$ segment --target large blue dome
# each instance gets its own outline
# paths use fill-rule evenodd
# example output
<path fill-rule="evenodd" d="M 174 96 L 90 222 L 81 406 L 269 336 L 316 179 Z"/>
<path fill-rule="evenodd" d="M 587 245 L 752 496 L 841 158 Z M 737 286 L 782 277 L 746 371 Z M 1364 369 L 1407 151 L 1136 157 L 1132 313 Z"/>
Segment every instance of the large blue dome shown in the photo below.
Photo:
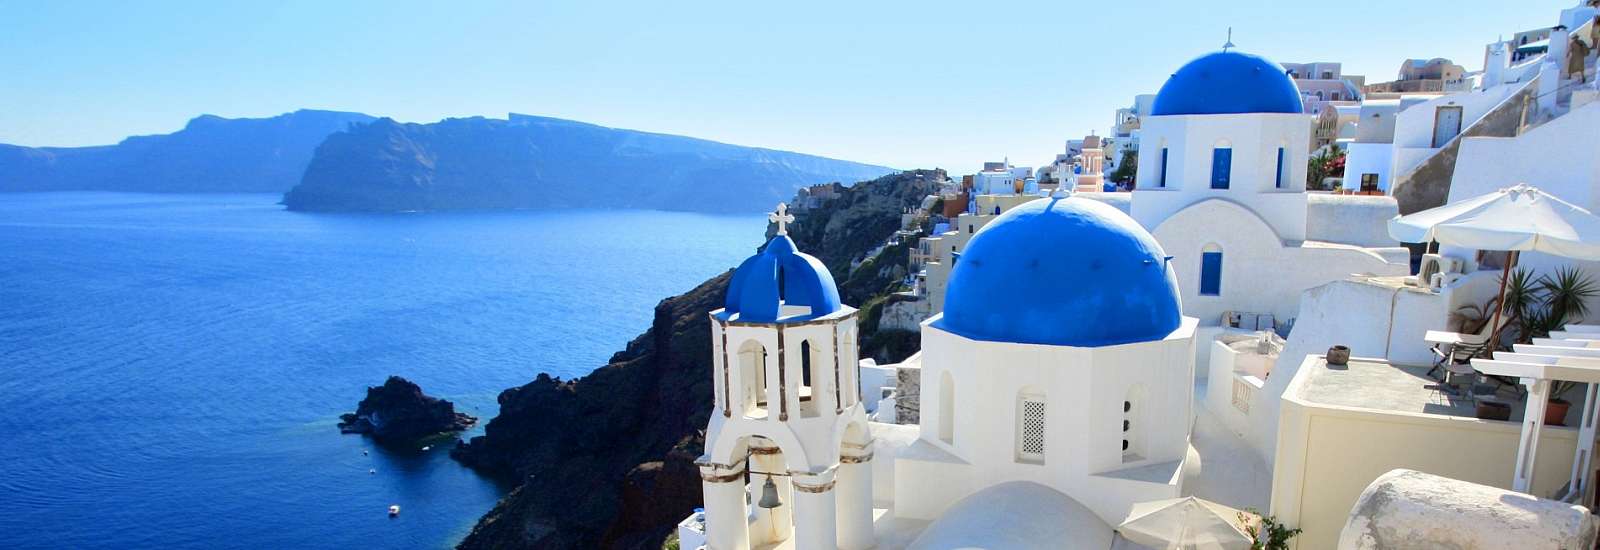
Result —
<path fill-rule="evenodd" d="M 736 270 L 730 282 L 725 299 L 725 314 L 730 316 L 738 314 L 737 321 L 764 323 L 776 323 L 781 316 L 785 322 L 806 320 L 827 315 L 842 309 L 837 288 L 829 270 L 817 258 L 797 252 L 795 244 L 788 236 L 780 234 L 770 240 L 763 251 L 745 260 Z M 810 307 L 809 313 L 784 316 L 781 308 L 786 305 Z"/>
<path fill-rule="evenodd" d="M 1160 245 L 1136 221 L 1113 206 L 1085 198 L 1035 200 L 1008 211 L 974 235 L 955 265 L 946 292 L 944 315 L 934 326 L 973 339 L 1002 342 L 1091 347 L 1162 339 L 1180 327 L 1181 311 L 1178 287 Z"/>
<path fill-rule="evenodd" d="M 1303 113 L 1302 99 L 1298 88 L 1280 65 L 1262 57 L 1245 53 L 1224 51 L 1205 55 L 1186 63 L 1164 83 L 1154 100 L 1151 115 L 1233 114 L 1243 113 Z"/>

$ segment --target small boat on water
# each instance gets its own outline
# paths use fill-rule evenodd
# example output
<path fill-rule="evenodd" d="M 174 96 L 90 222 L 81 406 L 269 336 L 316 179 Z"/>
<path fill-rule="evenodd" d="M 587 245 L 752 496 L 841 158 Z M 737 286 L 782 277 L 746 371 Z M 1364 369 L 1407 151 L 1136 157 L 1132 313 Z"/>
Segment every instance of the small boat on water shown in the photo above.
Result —
<path fill-rule="evenodd" d="M 425 452 L 430 450 L 431 448 L 431 446 L 423 446 L 420 450 Z"/>
<path fill-rule="evenodd" d="M 388 515 L 391 517 L 397 517 L 400 513 L 400 505 L 391 505 L 388 509 Z"/>

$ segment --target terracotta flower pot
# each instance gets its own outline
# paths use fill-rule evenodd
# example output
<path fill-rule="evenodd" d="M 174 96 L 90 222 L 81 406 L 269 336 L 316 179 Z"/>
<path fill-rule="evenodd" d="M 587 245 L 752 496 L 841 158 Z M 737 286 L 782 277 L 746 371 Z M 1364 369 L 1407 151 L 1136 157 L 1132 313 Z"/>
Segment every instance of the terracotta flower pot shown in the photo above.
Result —
<path fill-rule="evenodd" d="M 1340 366 L 1347 365 L 1350 355 L 1350 350 L 1347 346 L 1341 345 L 1336 345 L 1328 349 L 1325 357 L 1327 364 Z"/>
<path fill-rule="evenodd" d="M 1570 403 L 1564 400 L 1557 399 L 1548 401 L 1545 416 L 1544 422 L 1548 425 L 1564 426 L 1564 420 L 1570 407 Z"/>
<path fill-rule="evenodd" d="M 1478 403 L 1475 416 L 1479 419 L 1504 421 L 1509 420 L 1511 411 L 1510 406 L 1503 403 L 1483 401 Z"/>

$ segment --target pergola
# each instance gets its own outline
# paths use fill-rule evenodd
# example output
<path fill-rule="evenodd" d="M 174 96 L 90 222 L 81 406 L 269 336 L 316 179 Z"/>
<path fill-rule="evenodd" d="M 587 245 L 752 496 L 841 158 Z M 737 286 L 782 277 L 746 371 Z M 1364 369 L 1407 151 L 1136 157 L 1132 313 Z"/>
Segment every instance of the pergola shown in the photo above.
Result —
<path fill-rule="evenodd" d="M 1512 353 L 1496 353 L 1493 359 L 1472 359 L 1472 366 L 1481 373 L 1518 378 L 1528 389 L 1512 489 L 1529 494 L 1532 489 L 1534 467 L 1548 400 L 1551 396 L 1552 382 L 1567 381 L 1587 384 L 1580 417 L 1579 432 L 1571 475 L 1566 490 L 1558 498 L 1592 507 L 1594 503 L 1593 490 L 1594 477 L 1593 460 L 1598 416 L 1597 398 L 1600 394 L 1600 325 L 1567 325 L 1564 331 L 1554 331 L 1549 338 L 1534 338 L 1532 344 L 1516 344 Z"/>

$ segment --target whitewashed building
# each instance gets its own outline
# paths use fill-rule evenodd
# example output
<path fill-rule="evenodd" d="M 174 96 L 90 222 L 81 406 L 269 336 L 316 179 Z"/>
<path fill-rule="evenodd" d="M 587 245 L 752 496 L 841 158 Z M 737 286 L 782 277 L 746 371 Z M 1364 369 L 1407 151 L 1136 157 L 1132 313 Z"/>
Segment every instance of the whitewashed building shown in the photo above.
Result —
<path fill-rule="evenodd" d="M 1190 444 L 1195 319 L 1182 317 L 1176 275 L 1156 239 L 1115 207 L 1087 199 L 1054 197 L 1021 204 L 999 216 L 975 236 L 952 274 L 947 311 L 924 322 L 920 423 L 911 427 L 867 423 L 855 367 L 856 310 L 840 303 L 831 277 L 819 261 L 795 251 L 780 221 L 779 234 L 735 271 L 723 309 L 712 312 L 714 404 L 700 465 L 706 506 L 684 523 L 712 549 L 748 549 L 780 544 L 800 549 L 893 547 L 948 548 L 974 543 L 995 548 L 1056 548 L 1068 537 L 1109 548 L 1113 530 L 1135 502 L 1176 497 L 1199 466 Z M 1025 509 L 1033 514 L 994 514 L 995 509 Z"/>
<path fill-rule="evenodd" d="M 1341 196 L 1312 201 L 1305 188 L 1311 118 L 1302 112 L 1302 99 L 1294 84 L 1272 61 L 1233 50 L 1205 55 L 1183 66 L 1164 84 L 1143 122 L 1139 160 L 1140 180 L 1129 209 L 1133 217 L 1150 230 L 1174 258 L 1186 313 L 1208 326 L 1228 325 L 1236 314 L 1273 317 L 1266 329 L 1295 316 L 1303 290 L 1356 273 L 1403 274 L 1408 270 L 1408 253 L 1380 231 L 1384 220 L 1398 212 L 1391 202 L 1345 201 Z"/>

